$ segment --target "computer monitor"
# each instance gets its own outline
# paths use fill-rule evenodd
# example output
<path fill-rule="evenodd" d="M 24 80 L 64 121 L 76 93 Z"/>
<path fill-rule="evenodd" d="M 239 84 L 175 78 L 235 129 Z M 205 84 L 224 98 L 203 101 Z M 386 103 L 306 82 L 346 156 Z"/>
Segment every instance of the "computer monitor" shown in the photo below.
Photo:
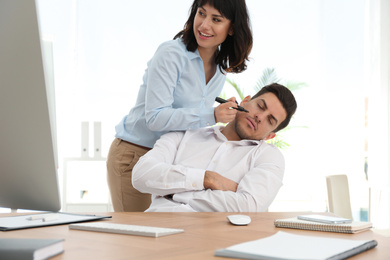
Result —
<path fill-rule="evenodd" d="M 54 100 L 53 89 L 48 88 L 46 82 L 36 4 L 35 0 L 0 0 L 0 207 L 15 209 L 24 209 L 46 211 L 59 211 L 61 207 L 57 168 Z"/>

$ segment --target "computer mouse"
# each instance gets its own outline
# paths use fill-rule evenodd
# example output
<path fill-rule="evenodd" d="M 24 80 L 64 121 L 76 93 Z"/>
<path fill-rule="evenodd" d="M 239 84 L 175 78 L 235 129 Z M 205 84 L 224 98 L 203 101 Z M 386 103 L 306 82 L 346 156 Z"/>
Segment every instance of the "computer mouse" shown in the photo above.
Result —
<path fill-rule="evenodd" d="M 251 222 L 251 218 L 249 216 L 245 215 L 228 215 L 227 217 L 231 224 L 236 225 L 247 225 Z"/>

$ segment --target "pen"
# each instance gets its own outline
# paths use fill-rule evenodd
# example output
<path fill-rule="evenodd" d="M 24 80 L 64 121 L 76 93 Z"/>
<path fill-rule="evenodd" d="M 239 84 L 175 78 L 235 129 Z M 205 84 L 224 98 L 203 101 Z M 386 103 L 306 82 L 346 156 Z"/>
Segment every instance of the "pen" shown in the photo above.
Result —
<path fill-rule="evenodd" d="M 43 219 L 43 216 L 41 215 L 32 215 L 34 216 L 30 216 L 26 219 L 29 220 L 39 220 Z"/>
<path fill-rule="evenodd" d="M 239 111 L 245 112 L 249 113 L 249 111 L 248 111 L 242 107 L 238 105 L 237 100 L 236 102 L 238 106 L 237 108 L 233 107 L 231 108 L 236 109 Z M 228 101 L 219 97 L 216 97 L 215 101 L 222 104 L 223 103 L 229 102 Z"/>
<path fill-rule="evenodd" d="M 42 222 L 52 221 L 60 219 L 58 218 L 60 217 L 56 214 L 54 215 L 49 215 L 42 218 Z"/>
<path fill-rule="evenodd" d="M 38 215 L 39 214 L 31 216 L 30 216 L 26 219 L 29 220 L 42 220 L 43 222 L 55 220 L 59 219 L 59 215 L 57 214 L 48 214 Z"/>

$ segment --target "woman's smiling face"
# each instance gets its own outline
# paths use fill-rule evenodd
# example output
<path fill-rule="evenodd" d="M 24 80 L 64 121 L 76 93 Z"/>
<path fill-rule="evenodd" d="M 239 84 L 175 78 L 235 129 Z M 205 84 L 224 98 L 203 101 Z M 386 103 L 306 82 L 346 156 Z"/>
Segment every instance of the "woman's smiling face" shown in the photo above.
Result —
<path fill-rule="evenodd" d="M 203 6 L 200 6 L 197 11 L 197 14 L 195 15 L 193 28 L 196 40 L 198 44 L 198 48 L 209 48 L 215 51 L 220 44 L 225 41 L 228 34 L 232 35 L 232 30 L 231 21 L 220 14 L 218 10 L 211 6 L 208 3 Z"/>

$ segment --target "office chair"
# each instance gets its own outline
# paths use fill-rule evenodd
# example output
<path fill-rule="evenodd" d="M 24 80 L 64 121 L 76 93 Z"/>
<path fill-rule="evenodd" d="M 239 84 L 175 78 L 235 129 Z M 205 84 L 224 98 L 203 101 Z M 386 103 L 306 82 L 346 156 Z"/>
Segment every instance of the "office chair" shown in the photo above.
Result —
<path fill-rule="evenodd" d="M 338 216 L 346 218 L 352 219 L 352 213 L 350 199 L 349 190 L 348 179 L 346 175 L 331 175 L 326 177 L 327 189 L 328 197 L 328 201 L 329 211 L 332 212 Z"/>
<path fill-rule="evenodd" d="M 326 177 L 328 196 L 328 201 L 329 211 L 332 212 L 341 217 L 352 219 L 352 213 L 350 201 L 349 188 L 348 183 L 348 179 L 346 175 L 332 175 Z M 380 234 L 387 237 L 390 237 L 390 229 L 383 229 L 373 228 L 372 231 Z"/>

